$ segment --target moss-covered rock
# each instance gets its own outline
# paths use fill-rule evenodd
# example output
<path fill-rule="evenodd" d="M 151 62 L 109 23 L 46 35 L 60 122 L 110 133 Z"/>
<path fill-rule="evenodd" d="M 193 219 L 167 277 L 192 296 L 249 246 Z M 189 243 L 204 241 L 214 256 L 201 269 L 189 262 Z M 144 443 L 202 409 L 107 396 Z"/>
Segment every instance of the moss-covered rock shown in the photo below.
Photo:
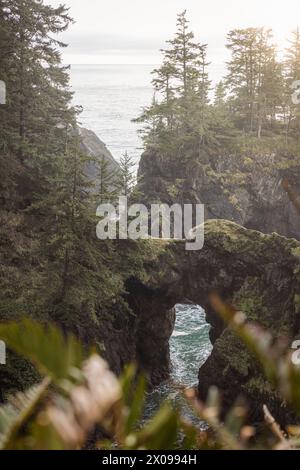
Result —
<path fill-rule="evenodd" d="M 169 204 L 176 202 L 181 203 L 205 203 L 206 218 L 213 219 L 217 218 L 230 220 L 246 227 L 266 233 L 276 232 L 287 237 L 300 238 L 300 220 L 293 206 L 281 185 L 282 178 L 287 178 L 297 193 L 300 194 L 300 167 L 299 148 L 292 146 L 288 148 L 283 139 L 270 138 L 237 141 L 231 152 L 224 150 L 224 154 L 213 152 L 210 156 L 198 154 L 184 162 L 179 159 L 169 159 L 150 148 L 142 156 L 139 168 L 140 184 L 141 191 L 144 195 L 143 202 L 151 203 L 160 201 Z"/>
<path fill-rule="evenodd" d="M 136 315 L 136 346 L 138 363 L 148 372 L 154 384 L 167 377 L 170 369 L 168 341 L 173 329 L 174 317 L 170 310 L 175 304 L 188 300 L 199 304 L 206 310 L 207 320 L 212 326 L 210 336 L 214 344 L 212 354 L 199 371 L 199 392 L 201 397 L 205 397 L 210 386 L 215 384 L 222 391 L 224 407 L 229 407 L 241 393 L 246 396 L 251 402 L 252 418 L 259 419 L 262 398 L 272 406 L 284 410 L 264 380 L 259 365 L 238 338 L 225 327 L 223 323 L 211 309 L 208 298 L 211 291 L 217 291 L 228 301 L 244 312 L 249 320 L 258 322 L 270 330 L 275 337 L 286 335 L 291 341 L 300 331 L 299 297 L 300 293 L 300 273 L 299 242 L 274 234 L 267 235 L 256 231 L 246 229 L 232 222 L 221 220 L 208 220 L 205 224 L 205 241 L 203 249 L 198 251 L 185 251 L 185 241 L 168 243 L 155 241 L 153 244 L 156 255 L 149 261 L 145 261 L 144 267 L 147 274 L 145 278 L 133 277 L 127 283 L 129 303 Z M 254 379 L 260 384 L 260 393 L 254 393 Z M 156 247 L 160 242 L 163 249 Z"/>

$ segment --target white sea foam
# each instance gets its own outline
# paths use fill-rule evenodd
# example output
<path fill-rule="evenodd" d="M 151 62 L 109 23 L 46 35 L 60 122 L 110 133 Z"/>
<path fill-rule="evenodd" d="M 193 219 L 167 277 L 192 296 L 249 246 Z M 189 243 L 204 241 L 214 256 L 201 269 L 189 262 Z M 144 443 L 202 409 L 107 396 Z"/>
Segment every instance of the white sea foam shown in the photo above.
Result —
<path fill-rule="evenodd" d="M 186 336 L 190 334 L 187 332 L 174 331 L 172 335 L 172 337 Z"/>

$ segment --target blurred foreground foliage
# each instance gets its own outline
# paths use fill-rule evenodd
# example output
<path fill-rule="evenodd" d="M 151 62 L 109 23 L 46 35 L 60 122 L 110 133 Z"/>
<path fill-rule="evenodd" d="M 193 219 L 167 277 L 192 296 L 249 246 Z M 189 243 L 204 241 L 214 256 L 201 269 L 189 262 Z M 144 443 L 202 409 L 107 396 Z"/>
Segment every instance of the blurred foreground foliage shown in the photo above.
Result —
<path fill-rule="evenodd" d="M 143 413 L 146 394 L 146 379 L 137 375 L 135 365 L 128 366 L 120 379 L 116 378 L 102 358 L 93 350 L 86 350 L 73 335 L 64 335 L 57 327 L 41 325 L 26 318 L 22 321 L 0 325 L 0 336 L 11 350 L 32 362 L 41 377 L 40 383 L 25 392 L 9 397 L 0 409 L 0 449 L 79 449 L 83 448 L 168 450 L 173 449 L 250 449 L 254 448 L 295 449 L 300 448 L 300 425 L 293 424 L 282 430 L 263 402 L 265 428 L 259 435 L 254 427 L 247 425 L 247 407 L 239 400 L 224 419 L 220 418 L 221 403 L 219 391 L 212 386 L 206 403 L 199 402 L 195 390 L 182 390 L 183 395 L 196 416 L 208 424 L 206 431 L 192 423 L 168 402 L 164 403 L 148 423 L 143 421 Z M 217 295 L 210 297 L 214 308 L 257 357 L 265 371 L 266 377 L 286 402 L 300 415 L 300 366 L 293 364 L 290 352 L 284 354 L 282 345 L 274 344 L 269 334 L 256 325 L 248 323 L 244 314 L 223 303 Z"/>

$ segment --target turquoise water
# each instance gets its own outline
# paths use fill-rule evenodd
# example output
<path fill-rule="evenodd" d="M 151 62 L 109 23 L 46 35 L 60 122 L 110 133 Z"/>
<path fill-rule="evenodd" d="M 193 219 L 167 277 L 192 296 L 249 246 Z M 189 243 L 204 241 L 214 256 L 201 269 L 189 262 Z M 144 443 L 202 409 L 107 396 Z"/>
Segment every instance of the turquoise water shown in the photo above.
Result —
<path fill-rule="evenodd" d="M 177 405 L 182 407 L 183 414 L 194 420 L 193 416 L 183 402 L 180 390 L 178 389 L 177 385 L 186 388 L 197 386 L 198 382 L 198 372 L 200 367 L 210 355 L 212 348 L 209 338 L 209 332 L 210 326 L 206 323 L 204 310 L 200 307 L 196 305 L 176 305 L 176 322 L 173 334 L 170 340 L 170 350 L 172 365 L 172 370 L 170 379 L 159 386 L 148 395 L 147 400 L 145 414 L 145 418 L 150 418 L 162 402 L 166 399 Z"/>

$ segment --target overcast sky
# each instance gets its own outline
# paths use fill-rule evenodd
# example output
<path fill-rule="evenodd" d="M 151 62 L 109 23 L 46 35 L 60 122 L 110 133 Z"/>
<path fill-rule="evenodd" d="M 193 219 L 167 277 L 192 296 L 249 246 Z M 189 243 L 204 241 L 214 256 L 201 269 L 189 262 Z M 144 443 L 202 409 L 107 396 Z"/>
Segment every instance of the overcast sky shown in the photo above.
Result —
<path fill-rule="evenodd" d="M 76 22 L 62 37 L 70 46 L 64 53 L 64 62 L 72 64 L 120 64 L 124 63 L 151 64 L 159 63 L 159 49 L 164 46 L 165 40 L 173 36 L 176 26 L 176 14 L 187 8 L 190 25 L 197 39 L 202 42 L 208 43 L 209 60 L 213 62 L 216 67 L 221 67 L 227 57 L 225 46 L 226 33 L 235 27 L 264 26 L 273 27 L 276 43 L 282 47 L 286 46 L 286 40 L 290 31 L 295 29 L 300 21 L 300 0 L 294 0 L 148 0 L 45 0 L 45 3 L 56 5 L 63 3 L 70 7 L 70 13 Z"/>

